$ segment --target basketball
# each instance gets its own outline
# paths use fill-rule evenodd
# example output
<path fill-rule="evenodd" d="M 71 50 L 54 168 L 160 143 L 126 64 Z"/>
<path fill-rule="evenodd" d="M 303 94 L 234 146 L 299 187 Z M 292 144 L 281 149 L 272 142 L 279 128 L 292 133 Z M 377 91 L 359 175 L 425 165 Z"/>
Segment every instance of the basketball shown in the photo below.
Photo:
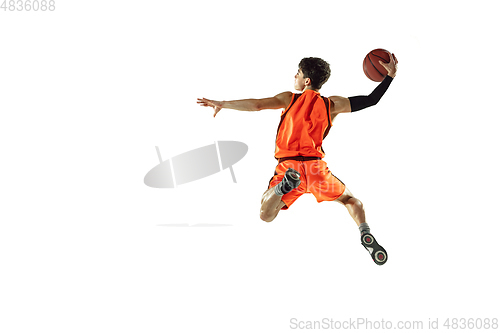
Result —
<path fill-rule="evenodd" d="M 371 80 L 377 82 L 381 82 L 387 74 L 387 70 L 378 62 L 381 61 L 386 63 L 390 63 L 390 54 L 388 50 L 382 49 L 374 49 L 365 56 L 363 63 L 363 69 L 366 76 Z"/>

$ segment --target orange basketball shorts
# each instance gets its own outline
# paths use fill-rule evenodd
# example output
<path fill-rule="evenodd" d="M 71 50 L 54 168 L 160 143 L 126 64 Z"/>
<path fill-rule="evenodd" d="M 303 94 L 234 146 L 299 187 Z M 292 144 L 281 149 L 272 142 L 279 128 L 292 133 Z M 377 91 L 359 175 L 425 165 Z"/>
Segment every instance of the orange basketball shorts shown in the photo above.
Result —
<path fill-rule="evenodd" d="M 268 189 L 281 182 L 288 168 L 293 168 L 301 174 L 301 183 L 297 188 L 284 195 L 281 200 L 287 205 L 282 208 L 284 210 L 288 209 L 299 197 L 305 193 L 313 193 L 318 202 L 327 201 L 333 201 L 340 197 L 345 192 L 345 187 L 344 183 L 334 176 L 328 168 L 326 163 L 322 160 L 310 160 L 306 161 L 290 160 L 285 160 L 277 165 L 274 176 L 270 181 Z"/>

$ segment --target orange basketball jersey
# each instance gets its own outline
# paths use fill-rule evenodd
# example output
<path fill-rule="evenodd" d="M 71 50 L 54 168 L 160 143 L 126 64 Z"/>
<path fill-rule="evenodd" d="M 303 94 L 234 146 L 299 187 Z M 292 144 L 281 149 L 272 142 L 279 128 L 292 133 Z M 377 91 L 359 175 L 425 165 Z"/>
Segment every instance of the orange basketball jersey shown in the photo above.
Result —
<path fill-rule="evenodd" d="M 327 135 L 331 127 L 330 106 L 330 100 L 320 95 L 320 93 L 312 90 L 307 90 L 300 94 L 294 94 L 291 103 L 282 113 L 276 139 L 275 158 L 293 157 L 300 156 L 307 156 L 323 158 L 325 155 L 322 145 L 323 140 Z"/>

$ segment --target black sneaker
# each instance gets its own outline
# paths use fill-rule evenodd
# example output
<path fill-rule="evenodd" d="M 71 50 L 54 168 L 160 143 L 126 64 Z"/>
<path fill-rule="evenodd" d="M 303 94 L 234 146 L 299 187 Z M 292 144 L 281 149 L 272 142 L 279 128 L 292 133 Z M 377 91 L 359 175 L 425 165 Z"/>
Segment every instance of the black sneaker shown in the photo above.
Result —
<path fill-rule="evenodd" d="M 301 181 L 300 180 L 300 173 L 292 168 L 289 168 L 286 172 L 284 177 L 284 181 L 292 191 L 294 189 L 296 188 L 300 185 Z"/>
<path fill-rule="evenodd" d="M 379 245 L 372 234 L 368 233 L 363 233 L 361 236 L 361 242 L 363 246 L 367 249 L 371 256 L 374 262 L 378 265 L 382 265 L 386 263 L 388 257 L 387 253 L 383 247 Z"/>

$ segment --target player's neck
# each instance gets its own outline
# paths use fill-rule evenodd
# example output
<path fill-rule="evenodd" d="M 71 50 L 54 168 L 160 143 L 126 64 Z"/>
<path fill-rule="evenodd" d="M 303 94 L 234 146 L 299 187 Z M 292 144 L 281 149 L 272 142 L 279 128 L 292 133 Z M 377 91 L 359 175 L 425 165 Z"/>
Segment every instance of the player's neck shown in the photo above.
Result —
<path fill-rule="evenodd" d="M 306 86 L 302 92 L 304 92 L 308 90 L 313 90 L 311 91 L 319 92 L 319 89 L 312 89 L 311 86 Z"/>

